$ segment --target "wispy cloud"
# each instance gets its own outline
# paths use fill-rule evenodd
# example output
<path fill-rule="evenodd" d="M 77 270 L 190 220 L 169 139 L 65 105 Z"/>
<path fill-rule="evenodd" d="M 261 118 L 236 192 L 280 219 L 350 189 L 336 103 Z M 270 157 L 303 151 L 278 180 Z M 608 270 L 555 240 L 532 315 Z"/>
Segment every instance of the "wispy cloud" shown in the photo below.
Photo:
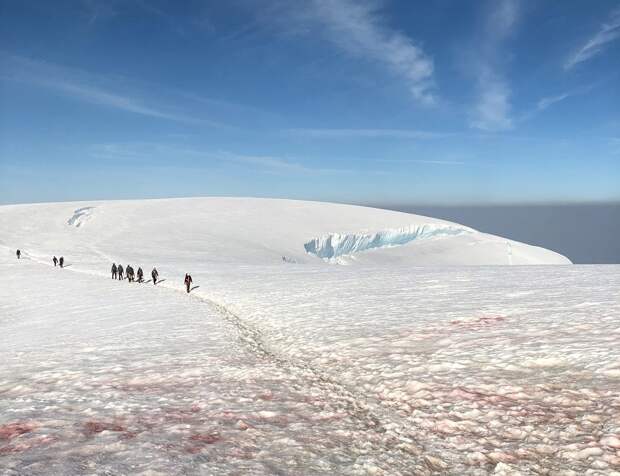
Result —
<path fill-rule="evenodd" d="M 217 161 L 257 166 L 265 169 L 307 172 L 311 170 L 300 164 L 276 157 L 260 155 L 247 155 L 237 154 L 225 151 L 205 151 L 194 148 L 159 142 L 124 142 L 120 143 L 109 143 L 95 144 L 90 147 L 89 153 L 91 157 L 103 159 L 129 161 L 156 160 L 167 160 L 178 163 L 185 160 L 193 161 L 198 160 Z"/>
<path fill-rule="evenodd" d="M 292 4 L 285 7 L 286 28 L 290 28 L 290 22 L 298 25 L 296 32 L 318 34 L 325 38 L 342 51 L 352 56 L 384 66 L 390 73 L 404 79 L 416 101 L 425 105 L 431 105 L 436 102 L 435 87 L 433 80 L 434 66 L 432 58 L 425 53 L 421 46 L 406 35 L 389 27 L 380 11 L 382 3 L 374 0 L 310 0 L 306 2 Z"/>
<path fill-rule="evenodd" d="M 555 104 L 563 101 L 572 96 L 573 96 L 579 93 L 574 91 L 551 96 L 543 97 L 536 104 L 536 105 L 523 113 L 514 120 L 517 122 L 524 122 L 529 120 L 535 117 Z"/>
<path fill-rule="evenodd" d="M 77 83 L 71 80 L 62 80 L 47 78 L 38 78 L 31 81 L 34 83 L 64 93 L 69 96 L 87 102 L 132 113 L 175 121 L 188 122 L 193 122 L 194 120 L 188 117 L 163 111 L 143 104 L 140 100 L 130 97 L 118 94 L 93 86 Z"/>
<path fill-rule="evenodd" d="M 313 169 L 296 162 L 281 158 L 272 156 L 252 155 L 235 154 L 229 152 L 221 151 L 215 154 L 210 154 L 209 157 L 224 161 L 254 166 L 276 172 L 301 173 L 306 174 L 316 172 L 318 169 Z"/>
<path fill-rule="evenodd" d="M 87 25 L 92 26 L 101 23 L 103 24 L 111 20 L 118 20 L 122 17 L 134 16 L 137 14 L 142 16 L 146 15 L 157 21 L 161 22 L 173 32 L 185 37 L 186 32 L 185 27 L 175 16 L 168 13 L 163 9 L 158 7 L 155 2 L 146 0 L 81 0 L 79 3 L 84 16 L 85 16 Z"/>
<path fill-rule="evenodd" d="M 606 82 L 607 80 L 603 79 L 562 93 L 543 97 L 537 101 L 536 105 L 525 112 L 521 114 L 521 116 L 516 119 L 519 123 L 531 119 L 546 110 L 557 104 L 566 100 L 567 99 L 587 93 L 593 89 Z"/>
<path fill-rule="evenodd" d="M 620 38 L 620 8 L 616 8 L 610 15 L 608 20 L 602 24 L 598 31 L 589 39 L 576 51 L 568 58 L 564 65 L 564 70 L 569 70 L 581 63 L 588 60 L 601 53 L 607 44 L 619 38 Z"/>
<path fill-rule="evenodd" d="M 152 104 L 141 98 L 116 91 L 113 87 L 102 83 L 115 83 L 117 87 L 127 81 L 117 78 L 113 80 L 107 79 L 78 70 L 64 67 L 46 62 L 33 60 L 17 56 L 0 54 L 0 79 L 18 82 L 44 88 L 72 99 L 92 104 L 135 114 L 184 123 L 219 127 L 224 125 L 217 122 L 193 117 Z"/>
<path fill-rule="evenodd" d="M 478 79 L 478 85 L 479 93 L 478 100 L 474 107 L 470 125 L 475 128 L 486 131 L 498 131 L 513 129 L 513 120 L 511 116 L 511 104 L 510 102 L 511 90 L 507 83 L 499 75 L 489 70 L 481 73 Z"/>
<path fill-rule="evenodd" d="M 497 41 L 503 40 L 510 36 L 515 25 L 518 19 L 519 9 L 519 2 L 516 0 L 501 0 L 493 3 L 494 7 L 488 15 L 486 28 L 489 36 Z"/>
<path fill-rule="evenodd" d="M 428 165 L 451 166 L 459 166 L 466 165 L 466 162 L 461 161 L 447 160 L 435 160 L 413 159 L 381 159 L 381 162 L 386 162 L 400 164 L 424 164 Z"/>
<path fill-rule="evenodd" d="M 542 111 L 548 108 L 552 105 L 556 103 L 560 102 L 570 97 L 573 94 L 565 93 L 560 95 L 545 97 L 539 100 L 537 104 L 537 110 Z"/>
<path fill-rule="evenodd" d="M 309 165 L 293 159 L 268 155 L 241 154 L 223 150 L 215 151 L 203 150 L 166 143 L 154 142 L 124 142 L 122 143 L 105 143 L 91 145 L 88 150 L 89 157 L 99 159 L 117 161 L 128 163 L 143 163 L 147 162 L 151 164 L 162 163 L 174 164 L 180 167 L 184 165 L 193 166 L 201 162 L 208 162 L 224 164 L 235 164 L 253 168 L 268 173 L 286 175 L 311 175 L 353 173 L 353 170 Z"/>
<path fill-rule="evenodd" d="M 88 24 L 91 25 L 100 20 L 110 18 L 116 16 L 118 12 L 113 7 L 113 2 L 103 2 L 99 0 L 82 0 L 81 5 L 86 15 Z"/>
<path fill-rule="evenodd" d="M 320 129 L 312 128 L 295 128 L 291 129 L 285 129 L 284 132 L 288 134 L 318 138 L 391 138 L 414 139 L 434 139 L 448 137 L 455 134 L 419 130 L 403 129 L 372 129 L 364 128 L 360 129 L 342 128 L 327 129 L 325 128 Z"/>
<path fill-rule="evenodd" d="M 265 171 L 276 174 L 289 175 L 293 174 L 300 175 L 330 175 L 364 173 L 374 175 L 383 174 L 383 171 L 367 170 L 357 170 L 349 168 L 338 168 L 317 166 L 307 163 L 302 163 L 294 159 L 278 157 L 269 155 L 256 155 L 240 154 L 223 151 L 217 151 L 219 152 L 207 154 L 203 157 L 213 160 L 246 165 L 250 166 L 254 166 Z"/>
<path fill-rule="evenodd" d="M 513 128 L 513 120 L 511 116 L 511 104 L 510 100 L 512 92 L 509 84 L 500 71 L 497 65 L 499 53 L 502 44 L 512 32 L 518 18 L 518 0 L 500 0 L 493 3 L 493 8 L 488 14 L 481 45 L 473 56 L 478 59 L 472 63 L 475 70 L 478 94 L 477 101 L 472 111 L 470 121 L 471 127 L 487 131 L 499 131 Z"/>

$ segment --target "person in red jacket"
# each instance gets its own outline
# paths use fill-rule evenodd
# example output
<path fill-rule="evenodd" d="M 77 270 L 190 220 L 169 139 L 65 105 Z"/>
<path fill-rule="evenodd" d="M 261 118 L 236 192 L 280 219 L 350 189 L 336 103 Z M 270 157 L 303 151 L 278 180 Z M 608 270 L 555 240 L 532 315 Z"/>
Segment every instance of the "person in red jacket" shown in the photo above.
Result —
<path fill-rule="evenodd" d="M 190 291 L 190 289 L 192 282 L 192 276 L 186 273 L 184 281 L 186 288 L 187 293 L 191 292 Z"/>

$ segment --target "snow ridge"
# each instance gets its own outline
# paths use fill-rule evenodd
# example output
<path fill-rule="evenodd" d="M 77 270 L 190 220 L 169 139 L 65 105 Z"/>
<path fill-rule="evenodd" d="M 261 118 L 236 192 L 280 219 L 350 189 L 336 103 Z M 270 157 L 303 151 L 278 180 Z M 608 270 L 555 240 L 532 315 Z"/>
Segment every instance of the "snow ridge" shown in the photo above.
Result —
<path fill-rule="evenodd" d="M 374 233 L 349 233 L 345 234 L 333 233 L 312 239 L 303 245 L 306 252 L 327 260 L 372 249 L 400 246 L 416 240 L 458 235 L 465 233 L 475 233 L 476 231 L 468 227 L 446 224 L 423 224 L 421 225 L 411 225 L 403 228 L 382 230 Z"/>

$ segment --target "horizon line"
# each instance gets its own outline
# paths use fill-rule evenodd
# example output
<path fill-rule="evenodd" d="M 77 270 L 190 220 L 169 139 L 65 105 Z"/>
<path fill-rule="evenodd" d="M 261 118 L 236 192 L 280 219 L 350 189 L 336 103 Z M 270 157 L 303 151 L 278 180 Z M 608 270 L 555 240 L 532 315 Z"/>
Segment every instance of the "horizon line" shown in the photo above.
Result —
<path fill-rule="evenodd" d="M 108 198 L 102 197 L 59 200 L 38 200 L 29 202 L 9 201 L 0 201 L 0 206 L 54 204 L 59 203 L 108 202 L 185 199 L 212 198 L 264 199 L 302 201 L 343 204 L 378 208 L 402 206 L 417 207 L 437 207 L 441 208 L 478 207 L 555 206 L 589 206 L 620 205 L 620 198 L 601 200 L 570 200 L 500 201 L 433 201 L 418 201 L 409 199 L 385 201 L 379 200 L 346 200 L 334 198 L 296 198 L 280 196 L 238 195 L 216 194 L 214 195 L 186 195 L 156 196 L 128 198 Z"/>

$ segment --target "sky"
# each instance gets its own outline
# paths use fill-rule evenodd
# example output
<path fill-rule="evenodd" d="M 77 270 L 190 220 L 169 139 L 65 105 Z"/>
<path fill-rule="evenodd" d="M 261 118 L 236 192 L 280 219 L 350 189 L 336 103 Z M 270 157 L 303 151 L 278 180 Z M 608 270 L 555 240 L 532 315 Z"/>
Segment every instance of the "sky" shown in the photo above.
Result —
<path fill-rule="evenodd" d="M 620 195 L 620 1 L 490 0 L 486 1 L 306 0 L 175 1 L 171 0 L 0 0 L 0 203 L 215 195 L 273 197 L 356 202 L 436 204 L 570 203 L 618 201 Z"/>

